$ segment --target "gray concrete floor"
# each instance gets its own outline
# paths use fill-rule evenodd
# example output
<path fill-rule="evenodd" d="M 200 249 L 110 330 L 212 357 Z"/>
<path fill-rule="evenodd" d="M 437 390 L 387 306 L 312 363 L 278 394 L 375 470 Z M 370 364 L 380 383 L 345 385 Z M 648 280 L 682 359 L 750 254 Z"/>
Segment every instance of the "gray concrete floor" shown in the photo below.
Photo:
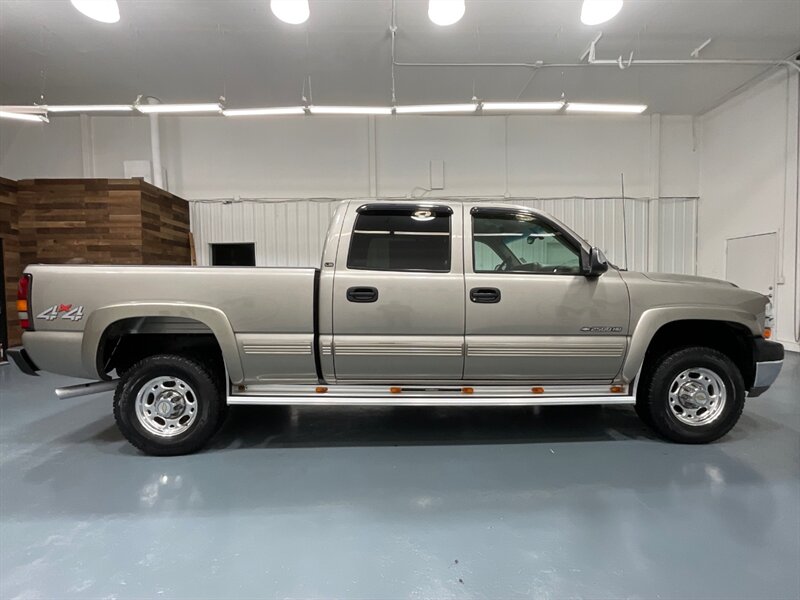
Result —
<path fill-rule="evenodd" d="M 50 390 L 72 380 L 50 376 L 27 378 L 10 366 L 0 367 L 0 598 L 513 598 L 799 598 L 800 589 L 800 359 L 791 355 L 777 384 L 763 397 L 750 401 L 736 430 L 719 443 L 700 447 L 673 445 L 652 438 L 629 408 L 528 410 L 524 409 L 233 409 L 230 420 L 207 452 L 187 457 L 157 458 L 141 456 L 123 440 L 113 424 L 110 396 L 56 401 Z"/>

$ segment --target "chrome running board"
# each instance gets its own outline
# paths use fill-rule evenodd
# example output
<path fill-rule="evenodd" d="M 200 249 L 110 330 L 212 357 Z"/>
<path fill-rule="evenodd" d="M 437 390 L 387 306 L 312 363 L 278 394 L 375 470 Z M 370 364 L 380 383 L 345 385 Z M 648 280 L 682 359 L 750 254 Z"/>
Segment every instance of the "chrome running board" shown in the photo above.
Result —
<path fill-rule="evenodd" d="M 592 385 L 512 386 L 505 385 L 493 386 L 486 385 L 470 386 L 444 386 L 428 387 L 424 386 L 348 385 L 344 386 L 330 385 L 257 385 L 229 394 L 226 402 L 230 405 L 341 405 L 356 406 L 360 405 L 381 406 L 533 406 L 550 405 L 633 404 L 635 400 L 627 386 Z"/>

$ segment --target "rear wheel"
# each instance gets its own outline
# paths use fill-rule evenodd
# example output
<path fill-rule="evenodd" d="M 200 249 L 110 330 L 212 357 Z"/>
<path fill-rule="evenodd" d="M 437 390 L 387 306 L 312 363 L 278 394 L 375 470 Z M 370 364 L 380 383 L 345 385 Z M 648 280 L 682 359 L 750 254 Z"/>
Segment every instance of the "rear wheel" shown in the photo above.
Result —
<path fill-rule="evenodd" d="M 637 401 L 637 411 L 645 423 L 666 439 L 682 443 L 706 443 L 716 440 L 728 433 L 738 420 L 744 407 L 745 393 L 743 379 L 737 367 L 727 356 L 716 350 L 704 347 L 690 347 L 671 352 L 663 356 L 648 378 L 646 390 Z"/>
<path fill-rule="evenodd" d="M 118 427 L 131 444 L 149 455 L 175 455 L 191 453 L 200 449 L 216 432 L 224 416 L 224 398 L 212 374 L 200 363 L 178 355 L 158 355 L 142 359 L 125 372 L 116 391 L 114 402 L 114 413 Z"/>

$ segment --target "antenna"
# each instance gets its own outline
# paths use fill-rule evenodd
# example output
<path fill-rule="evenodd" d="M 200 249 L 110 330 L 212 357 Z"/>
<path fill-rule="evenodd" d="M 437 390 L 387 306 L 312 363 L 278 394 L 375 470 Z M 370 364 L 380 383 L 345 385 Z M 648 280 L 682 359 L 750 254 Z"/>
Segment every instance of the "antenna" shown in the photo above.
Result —
<path fill-rule="evenodd" d="M 629 269 L 628 260 L 627 229 L 627 225 L 625 201 L 624 173 L 621 173 L 621 188 L 622 204 L 623 226 L 623 242 L 624 260 L 625 270 Z"/>

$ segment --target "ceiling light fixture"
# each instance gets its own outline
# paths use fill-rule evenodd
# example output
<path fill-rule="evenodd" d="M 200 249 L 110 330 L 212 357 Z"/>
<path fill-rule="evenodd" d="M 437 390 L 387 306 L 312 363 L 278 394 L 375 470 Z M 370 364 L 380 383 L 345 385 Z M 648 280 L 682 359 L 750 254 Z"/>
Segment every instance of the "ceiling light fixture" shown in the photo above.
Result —
<path fill-rule="evenodd" d="M 481 105 L 483 111 L 559 111 L 564 105 L 564 101 L 555 101 L 553 102 L 485 102 Z"/>
<path fill-rule="evenodd" d="M 345 115 L 389 115 L 393 112 L 391 107 L 367 106 L 317 106 L 311 105 L 308 107 L 311 114 Z"/>
<path fill-rule="evenodd" d="M 139 104 L 135 105 L 136 110 L 145 114 L 184 113 L 217 113 L 221 112 L 221 106 L 217 103 L 203 103 L 199 104 Z"/>
<path fill-rule="evenodd" d="M 478 104 L 435 104 L 433 105 L 418 105 L 396 106 L 394 111 L 398 114 L 423 114 L 446 113 L 471 113 L 477 111 Z"/>
<path fill-rule="evenodd" d="M 640 114 L 647 109 L 647 105 L 608 104 L 592 103 L 573 103 L 569 102 L 566 107 L 566 112 L 599 113 L 612 113 L 635 114 Z"/>
<path fill-rule="evenodd" d="M 289 24 L 301 24 L 308 20 L 310 13 L 308 0 L 270 0 L 270 6 L 271 10 L 276 17 L 282 21 Z"/>
<path fill-rule="evenodd" d="M 581 23 L 591 26 L 601 24 L 615 17 L 621 11 L 623 4 L 623 0 L 584 0 L 582 5 L 581 16 Z"/>
<path fill-rule="evenodd" d="M 13 112 L 0 110 L 0 118 L 32 122 L 49 122 L 47 116 L 43 114 Z"/>
<path fill-rule="evenodd" d="M 435 24 L 441 26 L 448 26 L 454 24 L 460 20 L 465 13 L 465 0 L 429 0 L 428 13 L 429 19 Z"/>
<path fill-rule="evenodd" d="M 81 13 L 90 18 L 103 23 L 117 23 L 120 19 L 119 7 L 116 0 L 71 0 L 71 4 Z"/>
<path fill-rule="evenodd" d="M 251 116 L 268 116 L 291 115 L 301 115 L 305 114 L 305 108 L 301 106 L 294 106 L 292 107 L 278 107 L 258 108 L 236 109 L 224 109 L 222 112 L 224 116 L 228 117 Z"/>
<path fill-rule="evenodd" d="M 48 105 L 46 108 L 48 112 L 57 113 L 64 113 L 75 112 L 79 113 L 90 112 L 128 112 L 133 111 L 133 107 L 130 105 Z"/>

